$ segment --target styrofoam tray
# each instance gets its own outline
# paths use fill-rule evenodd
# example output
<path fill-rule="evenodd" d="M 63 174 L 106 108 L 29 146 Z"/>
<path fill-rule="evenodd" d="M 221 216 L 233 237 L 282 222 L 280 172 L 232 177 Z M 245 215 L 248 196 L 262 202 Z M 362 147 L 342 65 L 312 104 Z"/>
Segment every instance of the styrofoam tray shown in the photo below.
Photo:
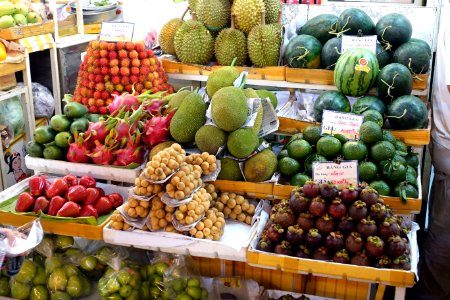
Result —
<path fill-rule="evenodd" d="M 261 300 L 267 300 L 270 298 L 274 298 L 276 299 L 282 296 L 287 295 L 291 295 L 296 298 L 297 298 L 303 295 L 307 297 L 311 300 L 332 300 L 336 298 L 329 298 L 316 296 L 298 293 L 290 292 L 291 291 L 273 290 L 268 289 L 270 290 L 265 290 L 263 294 L 260 299 Z"/>
<path fill-rule="evenodd" d="M 98 165 L 92 164 L 74 163 L 65 161 L 44 159 L 42 158 L 37 158 L 26 155 L 25 160 L 26 168 L 36 171 L 44 173 L 63 175 L 70 174 L 68 173 L 78 176 L 89 175 L 96 179 L 110 180 L 112 181 L 130 183 L 134 183 L 136 179 L 139 175 L 143 165 L 134 169 L 130 169 L 119 167 Z"/>

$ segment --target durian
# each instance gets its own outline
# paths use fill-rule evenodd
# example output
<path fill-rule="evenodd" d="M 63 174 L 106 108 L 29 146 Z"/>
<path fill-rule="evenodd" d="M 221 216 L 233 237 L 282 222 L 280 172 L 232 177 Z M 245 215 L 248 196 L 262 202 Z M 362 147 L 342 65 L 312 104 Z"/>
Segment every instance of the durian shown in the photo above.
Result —
<path fill-rule="evenodd" d="M 232 16 L 231 24 L 231 28 L 223 29 L 219 34 L 215 41 L 215 54 L 217 62 L 221 65 L 231 65 L 232 61 L 236 58 L 235 65 L 240 66 L 244 65 L 246 61 L 247 57 L 247 41 L 245 35 L 234 27 L 234 16 Z"/>
<path fill-rule="evenodd" d="M 278 19 L 279 13 L 281 10 L 281 1 L 277 0 L 263 0 L 264 2 L 266 15 L 265 16 L 265 23 L 267 24 L 278 23 Z"/>
<path fill-rule="evenodd" d="M 229 23 L 230 9 L 230 5 L 228 1 L 220 0 L 200 0 L 196 7 L 196 12 L 198 20 L 202 22 L 208 29 L 213 32 L 217 32 L 226 27 Z"/>
<path fill-rule="evenodd" d="M 234 0 L 231 11 L 235 16 L 235 27 L 247 35 L 252 29 L 254 27 L 261 24 L 261 13 L 265 13 L 265 9 L 263 0 Z"/>
<path fill-rule="evenodd" d="M 197 10 L 196 10 L 198 2 L 200 1 L 198 0 L 188 0 L 188 7 L 191 15 L 193 16 L 197 14 Z"/>
<path fill-rule="evenodd" d="M 162 51 L 169 54 L 175 54 L 174 39 L 174 37 L 177 31 L 184 22 L 183 19 L 187 11 L 186 10 L 181 18 L 175 18 L 168 21 L 162 28 L 159 35 L 158 40 Z"/>
<path fill-rule="evenodd" d="M 201 22 L 194 20 L 189 20 L 182 24 L 175 35 L 174 41 L 175 51 L 178 58 L 182 63 L 203 64 L 207 64 L 212 58 L 214 50 L 214 40 L 211 34 Z"/>

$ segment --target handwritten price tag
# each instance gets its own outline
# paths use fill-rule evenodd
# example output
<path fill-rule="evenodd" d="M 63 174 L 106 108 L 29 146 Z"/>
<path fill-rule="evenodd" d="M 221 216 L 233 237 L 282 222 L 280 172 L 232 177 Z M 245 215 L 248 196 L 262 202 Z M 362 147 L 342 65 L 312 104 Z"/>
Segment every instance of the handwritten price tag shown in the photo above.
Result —
<path fill-rule="evenodd" d="M 340 189 L 344 188 L 350 185 L 357 186 L 358 182 L 358 160 L 352 160 L 350 161 L 343 161 L 338 164 L 333 162 L 313 162 L 312 169 L 313 180 L 319 183 L 326 183 L 330 182 L 336 185 Z"/>
<path fill-rule="evenodd" d="M 361 115 L 324 110 L 322 119 L 321 128 L 321 135 L 328 134 L 334 135 L 338 133 L 344 135 L 347 139 L 351 139 L 358 140 L 360 127 L 363 122 L 364 117 Z"/>
<path fill-rule="evenodd" d="M 376 47 L 377 37 L 376 35 L 366 36 L 361 37 L 349 35 L 343 35 L 342 37 L 342 41 L 341 52 L 343 53 L 348 50 L 354 48 L 363 48 L 371 51 L 376 54 Z"/>
<path fill-rule="evenodd" d="M 116 42 L 131 42 L 133 37 L 134 29 L 134 23 L 118 22 L 103 22 L 101 26 L 100 34 L 99 39 L 103 41 Z"/>

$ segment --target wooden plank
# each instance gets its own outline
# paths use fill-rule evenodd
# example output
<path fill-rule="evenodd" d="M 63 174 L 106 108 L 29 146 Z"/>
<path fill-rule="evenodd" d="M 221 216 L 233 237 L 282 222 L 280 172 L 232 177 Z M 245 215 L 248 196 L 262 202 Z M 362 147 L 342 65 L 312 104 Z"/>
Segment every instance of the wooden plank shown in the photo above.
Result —
<path fill-rule="evenodd" d="M 47 33 L 54 33 L 54 22 L 55 21 L 51 20 L 44 23 L 38 24 L 32 24 L 20 26 L 16 26 L 9 28 L 0 30 L 0 38 L 7 40 L 15 40 L 27 37 L 40 35 Z"/>
<path fill-rule="evenodd" d="M 221 191 L 243 193 L 249 196 L 268 199 L 273 198 L 273 183 L 256 183 L 239 181 L 217 180 L 213 182 L 215 187 Z"/>
<path fill-rule="evenodd" d="M 22 71 L 26 69 L 26 65 L 25 61 L 23 61 L 19 63 L 8 63 L 0 64 L 0 76 L 4 76 L 10 74 L 20 71 Z"/>

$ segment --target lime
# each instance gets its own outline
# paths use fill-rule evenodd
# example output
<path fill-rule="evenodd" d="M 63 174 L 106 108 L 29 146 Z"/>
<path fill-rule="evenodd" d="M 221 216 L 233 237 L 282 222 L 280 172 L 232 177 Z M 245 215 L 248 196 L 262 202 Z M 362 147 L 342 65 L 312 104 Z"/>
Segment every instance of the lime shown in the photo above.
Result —
<path fill-rule="evenodd" d="M 303 139 L 303 134 L 301 133 L 297 133 L 292 136 L 291 137 L 288 142 L 288 144 L 296 140 Z"/>
<path fill-rule="evenodd" d="M 324 162 L 328 160 L 323 156 L 316 153 L 314 153 L 307 157 L 304 163 L 305 171 L 306 174 L 311 175 L 312 173 L 312 166 L 313 162 L 317 161 L 321 161 Z"/>
<path fill-rule="evenodd" d="M 396 154 L 394 145 L 387 141 L 380 141 L 371 147 L 370 152 L 370 156 L 376 161 L 380 162 L 380 161 L 392 159 L 395 155 Z"/>
<path fill-rule="evenodd" d="M 413 185 L 403 182 L 401 182 L 396 185 L 393 192 L 393 196 L 396 197 L 401 197 L 401 193 L 403 189 L 404 190 L 406 198 L 417 198 L 418 196 L 418 191 Z"/>
<path fill-rule="evenodd" d="M 282 150 L 278 153 L 277 160 L 280 160 L 285 157 L 289 157 L 289 155 L 287 149 L 284 149 Z"/>
<path fill-rule="evenodd" d="M 419 165 L 419 161 L 418 156 L 416 153 L 408 153 L 406 157 L 405 156 L 406 163 L 416 169 Z"/>
<path fill-rule="evenodd" d="M 341 144 L 345 144 L 348 140 L 344 135 L 340 134 L 334 134 L 333 136 L 338 139 L 341 143 Z"/>
<path fill-rule="evenodd" d="M 398 151 L 402 152 L 407 153 L 408 149 L 407 145 L 402 141 L 398 140 L 396 140 L 396 142 L 394 144 L 395 147 L 397 151 Z"/>
<path fill-rule="evenodd" d="M 303 139 L 298 139 L 300 140 L 295 140 L 287 145 L 287 149 L 289 156 L 290 157 L 299 160 L 304 159 L 309 156 L 312 152 L 312 148 L 310 144 L 305 140 Z"/>
<path fill-rule="evenodd" d="M 32 157 L 43 157 L 43 152 L 45 147 L 41 144 L 40 144 L 35 141 L 29 141 L 26 146 L 26 152 Z"/>
<path fill-rule="evenodd" d="M 382 130 L 380 126 L 376 123 L 372 121 L 368 121 L 368 122 L 363 123 L 360 128 L 360 140 L 366 144 L 372 144 L 382 139 Z"/>
<path fill-rule="evenodd" d="M 312 179 L 307 175 L 303 173 L 298 173 L 293 176 L 290 181 L 290 185 L 295 186 L 303 187 L 302 186 L 306 183 L 304 182 L 308 181 Z"/>
<path fill-rule="evenodd" d="M 373 188 L 377 191 L 379 195 L 384 196 L 389 196 L 391 192 L 391 190 L 389 186 L 385 181 L 381 180 L 375 180 L 377 181 L 373 181 L 368 185 Z"/>
<path fill-rule="evenodd" d="M 332 136 L 323 136 L 325 137 L 321 137 L 317 143 L 316 148 L 317 146 L 317 153 L 326 157 L 334 157 L 340 152 L 342 145 L 341 147 L 341 142 L 336 138 Z"/>
<path fill-rule="evenodd" d="M 199 299 L 201 298 L 202 290 L 200 287 L 187 287 L 185 291 L 186 291 L 186 293 L 194 299 Z"/>
<path fill-rule="evenodd" d="M 321 137 L 321 128 L 318 126 L 310 125 L 305 128 L 303 132 L 303 139 L 307 141 L 309 144 L 314 145 L 316 144 Z"/>
<path fill-rule="evenodd" d="M 393 158 L 392 159 L 393 162 L 398 162 L 404 164 L 406 164 L 406 160 L 402 155 L 398 154 L 398 152 L 397 150 Z"/>
<path fill-rule="evenodd" d="M 384 122 L 383 117 L 380 113 L 380 112 L 374 109 L 370 109 L 365 111 L 361 114 L 364 116 L 364 123 L 370 121 L 372 121 L 376 123 L 381 127 L 382 127 Z"/>
<path fill-rule="evenodd" d="M 289 157 L 285 157 L 278 161 L 278 167 L 281 174 L 289 177 L 297 173 L 300 169 L 300 164 L 294 159 Z"/>
<path fill-rule="evenodd" d="M 394 143 L 398 140 L 395 137 L 390 131 L 386 130 L 382 130 L 382 140 L 391 142 L 392 144 L 396 144 Z"/>
<path fill-rule="evenodd" d="M 411 184 L 415 186 L 417 186 L 417 173 L 413 166 L 407 165 L 406 177 L 405 181 L 406 181 Z"/>
<path fill-rule="evenodd" d="M 359 170 L 359 181 L 361 182 L 366 181 L 364 182 L 369 182 L 377 177 L 377 167 L 373 162 L 369 161 L 364 161 L 359 163 L 358 172 Z"/>
<path fill-rule="evenodd" d="M 63 131 L 65 132 L 59 132 L 55 137 L 55 143 L 58 147 L 65 148 L 69 147 L 69 144 L 73 142 L 74 139 L 71 133 L 67 131 Z"/>
<path fill-rule="evenodd" d="M 199 278 L 197 277 L 194 277 L 190 278 L 187 282 L 187 286 L 190 287 L 200 287 L 201 283 Z"/>
<path fill-rule="evenodd" d="M 406 177 L 407 169 L 406 165 L 398 162 L 392 162 L 391 160 L 390 164 L 391 166 L 390 171 L 387 175 L 387 179 L 391 182 L 396 183 L 403 181 L 405 181 Z"/>
<path fill-rule="evenodd" d="M 359 141 L 347 141 L 342 147 L 342 153 L 344 157 L 344 159 L 349 160 L 356 160 L 360 161 L 366 158 L 368 151 L 367 147 L 363 142 Z"/>

